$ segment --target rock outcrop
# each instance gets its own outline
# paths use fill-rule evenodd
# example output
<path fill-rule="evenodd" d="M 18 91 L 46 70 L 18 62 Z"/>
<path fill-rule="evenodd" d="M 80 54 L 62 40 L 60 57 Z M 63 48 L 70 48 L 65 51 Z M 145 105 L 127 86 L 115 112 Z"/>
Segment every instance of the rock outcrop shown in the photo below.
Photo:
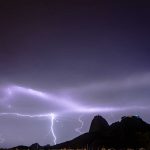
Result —
<path fill-rule="evenodd" d="M 106 132 L 104 131 L 108 130 L 109 126 L 108 122 L 101 116 L 97 115 L 99 116 L 95 116 L 91 123 L 90 129 L 89 132 Z"/>

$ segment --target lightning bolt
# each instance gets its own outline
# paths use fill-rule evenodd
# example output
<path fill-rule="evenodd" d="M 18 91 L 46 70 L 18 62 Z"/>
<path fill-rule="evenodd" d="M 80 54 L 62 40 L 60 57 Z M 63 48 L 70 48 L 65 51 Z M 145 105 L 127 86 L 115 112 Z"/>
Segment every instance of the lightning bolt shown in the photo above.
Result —
<path fill-rule="evenodd" d="M 15 113 L 0 113 L 0 116 L 13 116 L 22 117 L 35 118 L 39 118 L 43 117 L 41 118 L 45 117 L 50 118 L 51 122 L 50 131 L 52 134 L 54 143 L 56 146 L 56 139 L 57 139 L 55 134 L 54 131 L 54 121 L 56 117 L 57 116 L 53 113 L 47 114 L 41 114 L 31 115 L 27 114 Z"/>
<path fill-rule="evenodd" d="M 39 100 L 42 100 L 57 104 L 62 106 L 64 110 L 60 113 L 67 113 L 69 112 L 89 114 L 90 113 L 95 113 L 103 112 L 101 113 L 124 111 L 131 110 L 136 109 L 134 110 L 141 109 L 149 109 L 149 107 L 147 106 L 137 106 L 139 105 L 124 107 L 87 107 L 77 103 L 76 102 L 66 98 L 62 98 L 54 95 L 50 93 L 47 93 L 36 90 L 30 88 L 20 87 L 22 86 L 12 85 L 14 86 L 10 86 L 4 89 L 4 94 L 5 94 L 3 98 L 0 98 L 4 101 L 2 102 L 5 102 L 5 100 L 9 100 L 11 97 L 15 96 L 16 93 L 21 93 L 32 96 L 35 96 L 42 99 Z M 0 116 L 13 116 L 22 117 L 37 118 L 46 117 L 50 119 L 51 123 L 49 133 L 51 133 L 53 137 L 53 141 L 55 145 L 56 143 L 57 138 L 54 131 L 54 123 L 56 116 L 54 113 L 40 114 L 32 115 L 28 114 L 14 113 L 6 113 L 2 112 L 1 114 L 0 112 Z M 80 115 L 78 119 L 78 121 L 82 125 L 74 130 L 80 134 L 82 134 L 81 130 L 84 124 L 84 122 L 82 119 L 82 115 Z M 11 104 L 10 107 L 11 109 Z"/>
<path fill-rule="evenodd" d="M 56 140 L 57 140 L 56 136 L 54 132 L 54 126 L 55 114 L 52 113 L 50 114 L 51 118 L 50 116 L 51 122 L 51 132 L 53 136 L 53 140 L 55 145 L 56 145 Z"/>
<path fill-rule="evenodd" d="M 83 129 L 84 121 L 82 119 L 83 115 L 80 115 L 78 119 L 78 120 L 81 125 L 81 126 L 75 129 L 75 131 L 79 133 L 80 134 L 84 133 L 82 132 L 81 131 L 82 127 Z"/>

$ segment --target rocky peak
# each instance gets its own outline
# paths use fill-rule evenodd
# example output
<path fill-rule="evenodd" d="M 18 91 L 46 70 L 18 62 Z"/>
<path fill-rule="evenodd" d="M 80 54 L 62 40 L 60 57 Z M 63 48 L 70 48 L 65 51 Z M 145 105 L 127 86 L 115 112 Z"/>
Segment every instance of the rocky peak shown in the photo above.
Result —
<path fill-rule="evenodd" d="M 89 132 L 102 132 L 108 129 L 109 125 L 107 121 L 101 116 L 97 115 L 97 117 L 96 115 L 92 121 Z"/>

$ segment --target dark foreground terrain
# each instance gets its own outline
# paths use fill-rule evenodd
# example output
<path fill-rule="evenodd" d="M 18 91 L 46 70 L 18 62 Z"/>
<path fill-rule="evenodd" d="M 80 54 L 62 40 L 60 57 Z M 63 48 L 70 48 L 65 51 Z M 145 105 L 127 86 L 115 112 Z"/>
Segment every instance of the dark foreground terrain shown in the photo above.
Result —
<path fill-rule="evenodd" d="M 94 150 L 103 149 L 103 150 L 107 149 L 111 149 L 113 148 L 117 150 L 134 149 L 138 150 L 144 148 L 142 149 L 150 150 L 150 124 L 147 123 L 143 121 L 140 117 L 136 116 L 132 116 L 122 117 L 121 121 L 116 122 L 110 125 L 107 122 L 103 117 L 99 116 L 95 116 L 92 122 L 90 127 L 89 132 L 86 133 L 79 136 L 72 140 L 52 146 L 48 145 L 44 146 L 40 146 L 40 145 L 36 143 L 30 146 L 31 147 L 24 146 L 20 146 L 8 149 L 15 150 L 25 150 L 29 149 L 32 150 L 36 150 L 61 149 L 85 149 Z"/>

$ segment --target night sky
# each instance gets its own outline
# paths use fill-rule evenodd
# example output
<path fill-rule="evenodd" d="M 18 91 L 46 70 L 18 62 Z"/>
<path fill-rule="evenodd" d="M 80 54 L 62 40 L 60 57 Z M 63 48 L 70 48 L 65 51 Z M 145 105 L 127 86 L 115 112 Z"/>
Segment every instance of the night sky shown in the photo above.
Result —
<path fill-rule="evenodd" d="M 73 138 L 89 130 L 90 123 L 94 115 L 101 114 L 110 123 L 117 121 L 124 115 L 138 115 L 145 121 L 150 123 L 150 44 L 150 6 L 147 1 L 129 0 L 120 1 L 82 0 L 29 0 L 1 0 L 0 3 L 0 147 L 10 147 L 18 145 L 30 145 L 36 142 L 42 145 L 51 144 L 55 144 L 55 135 L 57 144 Z"/>

